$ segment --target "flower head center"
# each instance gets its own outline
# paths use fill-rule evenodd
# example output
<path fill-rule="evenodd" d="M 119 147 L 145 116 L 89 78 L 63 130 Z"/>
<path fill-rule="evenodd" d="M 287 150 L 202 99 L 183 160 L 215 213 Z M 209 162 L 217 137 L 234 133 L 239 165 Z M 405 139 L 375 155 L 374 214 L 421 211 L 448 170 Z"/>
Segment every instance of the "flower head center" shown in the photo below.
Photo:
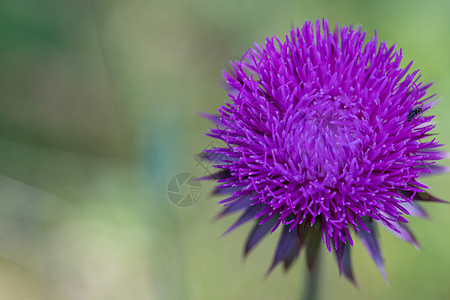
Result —
<path fill-rule="evenodd" d="M 311 180 L 338 177 L 347 163 L 356 157 L 359 158 L 361 154 L 362 142 L 360 138 L 360 130 L 355 124 L 354 120 L 355 116 L 348 110 L 337 107 L 329 100 L 314 106 L 308 107 L 305 113 L 300 115 L 301 120 L 297 121 L 288 134 L 286 141 L 286 153 L 285 157 L 290 157 L 298 167 L 295 178 L 299 182 L 306 180 Z"/>

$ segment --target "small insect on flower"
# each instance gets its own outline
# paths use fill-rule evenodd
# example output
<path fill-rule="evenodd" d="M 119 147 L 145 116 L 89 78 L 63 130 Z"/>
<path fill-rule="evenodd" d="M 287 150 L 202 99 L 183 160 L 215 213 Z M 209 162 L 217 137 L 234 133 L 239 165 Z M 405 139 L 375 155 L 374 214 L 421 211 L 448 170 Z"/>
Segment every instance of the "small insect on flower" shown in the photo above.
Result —
<path fill-rule="evenodd" d="M 417 107 L 413 108 L 408 114 L 407 119 L 408 122 L 411 122 L 414 117 L 419 114 L 423 111 L 421 107 Z"/>
<path fill-rule="evenodd" d="M 215 194 L 228 196 L 221 203 L 224 207 L 218 218 L 240 211 L 240 216 L 226 233 L 252 220 L 254 225 L 245 244 L 244 255 L 248 254 L 267 235 L 276 231 L 281 232 L 269 271 L 282 262 L 287 270 L 298 257 L 301 249 L 305 249 L 308 269 L 312 271 L 321 244 L 336 255 L 340 273 L 355 283 L 350 256 L 354 237 L 359 238 L 384 276 L 384 262 L 379 241 L 378 226 L 385 228 L 398 237 L 418 247 L 418 243 L 407 224 L 411 216 L 427 216 L 420 203 L 445 202 L 431 195 L 427 186 L 419 180 L 422 175 L 436 175 L 449 169 L 435 163 L 447 155 L 436 148 L 443 146 L 434 138 L 429 140 L 433 116 L 418 118 L 415 123 L 399 122 L 392 116 L 406 116 L 409 122 L 417 115 L 428 110 L 435 104 L 434 95 L 427 96 L 431 84 L 421 83 L 419 70 L 411 70 L 412 62 L 401 68 L 402 51 L 377 40 L 376 34 L 370 38 L 359 28 L 337 26 L 331 31 L 325 19 L 315 23 L 307 22 L 301 27 L 292 28 L 284 39 L 268 36 L 263 44 L 255 44 L 238 60 L 231 62 L 231 69 L 223 72 L 228 92 L 228 99 L 218 110 L 218 115 L 208 117 L 214 124 L 207 135 L 221 141 L 223 146 L 205 150 L 204 158 L 210 161 L 219 171 L 202 179 L 217 180 Z"/>

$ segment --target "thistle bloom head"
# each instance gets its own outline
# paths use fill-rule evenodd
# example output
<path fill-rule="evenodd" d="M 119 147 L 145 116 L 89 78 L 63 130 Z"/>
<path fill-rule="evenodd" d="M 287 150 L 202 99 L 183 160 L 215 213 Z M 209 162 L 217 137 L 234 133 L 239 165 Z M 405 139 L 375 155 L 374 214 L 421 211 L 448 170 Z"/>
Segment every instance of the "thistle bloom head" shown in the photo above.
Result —
<path fill-rule="evenodd" d="M 256 220 L 245 246 L 246 255 L 267 233 L 282 230 L 271 269 L 283 261 L 287 269 L 305 245 L 308 268 L 313 268 L 317 250 L 322 241 L 329 251 L 335 251 L 340 271 L 350 280 L 354 280 L 350 263 L 350 251 L 354 238 L 359 237 L 384 276 L 384 267 L 377 235 L 377 223 L 399 237 L 417 246 L 417 242 L 407 226 L 406 215 L 427 216 L 418 201 L 442 201 L 430 195 L 419 177 L 447 171 L 434 163 L 445 155 L 437 149 L 440 145 L 429 133 L 434 127 L 429 109 L 434 103 L 434 95 L 429 96 L 426 91 L 431 85 L 420 82 L 419 70 L 411 71 L 412 62 L 401 68 L 402 51 L 377 42 L 377 37 L 366 38 L 365 32 L 348 27 L 337 27 L 330 32 L 327 21 L 313 23 L 307 22 L 300 28 L 293 28 L 283 41 L 274 36 L 248 50 L 240 60 L 232 62 L 230 70 L 224 72 L 229 100 L 218 110 L 220 115 L 208 117 L 216 123 L 208 135 L 224 142 L 222 146 L 206 150 L 202 157 L 213 161 L 219 172 L 204 179 L 218 179 L 216 193 L 230 195 L 221 202 L 225 206 L 219 217 L 240 211 L 241 215 L 228 231 L 250 220 Z"/>

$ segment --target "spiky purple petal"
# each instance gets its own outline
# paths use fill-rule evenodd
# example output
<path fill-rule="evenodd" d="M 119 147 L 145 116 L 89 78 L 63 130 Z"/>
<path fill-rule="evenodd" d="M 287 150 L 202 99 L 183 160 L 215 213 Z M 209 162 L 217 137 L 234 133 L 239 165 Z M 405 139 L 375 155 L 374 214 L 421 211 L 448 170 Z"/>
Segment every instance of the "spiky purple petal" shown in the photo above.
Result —
<path fill-rule="evenodd" d="M 353 274 L 352 265 L 351 267 L 350 245 L 347 243 L 339 242 L 337 248 L 335 248 L 335 252 L 340 275 L 344 274 L 344 276 L 348 279 L 357 287 L 357 283 Z"/>
<path fill-rule="evenodd" d="M 263 206 L 261 205 L 255 205 L 247 208 L 244 212 L 237 220 L 233 225 L 229 227 L 223 235 L 229 234 L 232 231 L 241 225 L 255 218 L 263 208 Z"/>
<path fill-rule="evenodd" d="M 379 223 L 386 228 L 386 229 L 399 238 L 414 245 L 417 249 L 421 249 L 415 237 L 408 227 L 407 224 L 405 224 L 401 222 L 394 223 L 392 227 L 387 226 L 381 222 Z"/>
<path fill-rule="evenodd" d="M 381 253 L 381 249 L 379 244 L 377 232 L 375 223 L 369 218 L 364 218 L 363 223 L 361 223 L 361 227 L 367 228 L 359 230 L 358 234 L 363 244 L 372 258 L 386 282 L 387 282 L 387 277 L 385 271 L 384 264 L 384 260 Z"/>
<path fill-rule="evenodd" d="M 250 251 L 271 231 L 277 222 L 277 221 L 274 217 L 267 222 L 261 225 L 257 223 L 255 223 L 255 225 L 249 236 L 245 245 L 244 254 L 244 256 L 247 256 Z"/>
<path fill-rule="evenodd" d="M 270 273 L 274 269 L 276 265 L 283 261 L 293 259 L 289 256 L 293 254 L 295 255 L 298 253 L 299 247 L 297 235 L 294 231 L 289 231 L 288 226 L 284 226 L 283 230 L 281 234 L 275 254 L 272 264 L 267 272 Z"/>

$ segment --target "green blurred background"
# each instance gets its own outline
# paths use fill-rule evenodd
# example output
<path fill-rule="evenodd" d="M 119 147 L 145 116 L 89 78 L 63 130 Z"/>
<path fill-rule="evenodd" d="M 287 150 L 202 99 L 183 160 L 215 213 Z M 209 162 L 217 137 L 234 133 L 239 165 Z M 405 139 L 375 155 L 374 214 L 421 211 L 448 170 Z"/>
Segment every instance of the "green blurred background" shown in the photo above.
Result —
<path fill-rule="evenodd" d="M 3 0 L 0 7 L 0 299 L 296 299 L 303 286 L 303 254 L 287 275 L 278 268 L 268 278 L 264 277 L 273 255 L 277 234 L 264 240 L 244 263 L 241 255 L 249 224 L 223 239 L 218 238 L 235 217 L 213 222 L 212 217 L 219 211 L 218 198 L 207 197 L 212 185 L 202 182 L 203 192 L 197 204 L 189 208 L 176 207 L 168 201 L 167 186 L 172 177 L 182 171 L 201 176 L 205 171 L 193 157 L 210 144 L 204 134 L 211 124 L 197 115 L 197 111 L 214 112 L 227 96 L 220 86 L 221 72 L 230 59 L 238 59 L 255 41 L 262 42 L 265 35 L 284 35 L 292 25 L 301 25 L 305 19 L 328 18 L 330 23 L 362 25 L 370 34 L 377 28 L 379 38 L 404 48 L 405 62 L 415 58 L 415 67 L 421 69 L 424 81 L 435 81 L 431 90 L 443 98 L 434 110 L 440 141 L 450 145 L 450 24 L 448 0 L 422 1 L 340 1 L 196 0 L 189 1 L 135 0 L 121 1 Z M 430 205 L 426 207 L 432 216 L 432 221 L 414 219 L 412 226 L 422 246 L 422 252 L 382 231 L 382 242 L 390 288 L 386 284 L 360 243 L 356 243 L 353 260 L 360 290 L 339 279 L 333 255 L 324 255 L 321 297 L 327 299 L 450 299 L 450 205 Z M 438 197 L 450 199 L 449 174 L 426 180 Z"/>

